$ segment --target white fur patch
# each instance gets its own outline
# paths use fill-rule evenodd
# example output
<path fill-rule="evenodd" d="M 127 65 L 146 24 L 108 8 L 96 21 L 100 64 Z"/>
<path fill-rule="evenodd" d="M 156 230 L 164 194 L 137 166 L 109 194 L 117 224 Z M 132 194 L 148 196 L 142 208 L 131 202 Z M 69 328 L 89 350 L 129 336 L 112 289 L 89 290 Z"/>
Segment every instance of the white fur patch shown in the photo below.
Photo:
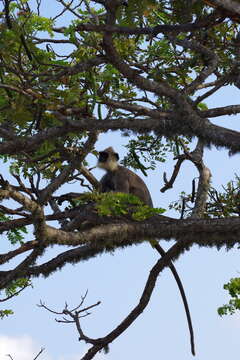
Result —
<path fill-rule="evenodd" d="M 98 162 L 98 167 L 109 171 L 113 171 L 117 170 L 118 166 L 118 163 L 117 162 L 113 160 L 110 160 L 106 162 Z"/>

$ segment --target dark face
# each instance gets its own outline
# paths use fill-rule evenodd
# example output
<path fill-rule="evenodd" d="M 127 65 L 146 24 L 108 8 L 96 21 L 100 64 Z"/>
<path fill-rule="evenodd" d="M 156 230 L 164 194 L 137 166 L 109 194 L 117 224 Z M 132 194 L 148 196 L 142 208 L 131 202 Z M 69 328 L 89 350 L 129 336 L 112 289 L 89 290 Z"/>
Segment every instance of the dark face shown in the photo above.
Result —
<path fill-rule="evenodd" d="M 109 156 L 110 155 L 106 152 L 104 151 L 100 151 L 102 152 L 99 152 L 99 156 L 98 161 L 102 163 L 106 162 Z"/>
<path fill-rule="evenodd" d="M 98 164 L 97 166 L 108 171 L 113 171 L 117 169 L 118 167 L 118 161 L 119 157 L 118 154 L 113 151 L 112 148 L 110 148 L 103 151 L 99 152 Z"/>
<path fill-rule="evenodd" d="M 115 160 L 116 161 L 120 160 L 119 159 L 119 157 L 118 153 L 114 153 L 110 154 L 109 153 L 105 151 L 101 151 L 100 153 L 99 151 L 99 156 L 98 161 L 102 163 L 106 162 L 111 158 Z"/>

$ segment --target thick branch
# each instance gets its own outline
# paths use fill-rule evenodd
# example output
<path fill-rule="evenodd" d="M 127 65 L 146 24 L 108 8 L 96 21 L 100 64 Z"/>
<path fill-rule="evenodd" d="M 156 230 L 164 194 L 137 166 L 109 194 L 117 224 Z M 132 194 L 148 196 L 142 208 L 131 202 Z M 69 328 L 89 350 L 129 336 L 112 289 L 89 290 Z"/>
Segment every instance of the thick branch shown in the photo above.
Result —
<path fill-rule="evenodd" d="M 13 141 L 5 141 L 0 144 L 0 152 L 3 154 L 14 154 L 21 151 L 30 152 L 35 150 L 46 140 L 59 137 L 64 136 L 69 132 L 75 132 L 87 130 L 101 130 L 105 131 L 109 130 L 119 130 L 128 129 L 140 132 L 151 131 L 155 131 L 159 134 L 167 136 L 171 135 L 188 135 L 201 137 L 203 139 L 209 144 L 213 144 L 217 146 L 223 146 L 229 148 L 232 152 L 236 152 L 240 150 L 240 133 L 236 131 L 228 129 L 212 124 L 207 120 L 197 116 L 197 114 L 193 114 L 191 109 L 189 109 L 187 116 L 191 117 L 187 123 L 181 116 L 178 120 L 178 113 L 176 113 L 174 119 L 161 119 L 157 120 L 152 118 L 134 119 L 121 118 L 117 120 L 95 120 L 93 117 L 89 118 L 79 119 L 76 121 L 71 120 L 67 117 L 59 113 L 56 113 L 57 117 L 63 121 L 65 125 L 64 126 L 54 127 L 42 131 L 32 137 L 20 138 Z"/>
<path fill-rule="evenodd" d="M 168 240 L 176 238 L 181 244 L 183 240 L 190 244 L 194 243 L 204 246 L 214 246 L 218 248 L 225 246 L 229 248 L 240 242 L 240 221 L 239 217 L 234 218 L 214 219 L 191 219 L 181 220 L 173 219 L 162 216 L 157 216 L 142 222 L 133 222 L 129 223 L 121 222 L 114 224 L 101 225 L 87 231 L 69 233 L 52 228 L 47 227 L 47 237 L 46 242 L 42 242 L 42 246 L 46 247 L 51 244 L 55 244 L 73 246 L 77 246 L 83 244 L 83 246 L 77 249 L 67 251 L 48 262 L 42 265 L 22 269 L 15 272 L 13 279 L 26 276 L 39 276 L 41 273 L 47 276 L 68 263 L 73 263 L 88 259 L 101 253 L 115 249 L 140 243 L 144 241 L 148 238 L 155 238 Z M 9 272 L 1 271 L 0 277 L 4 280 Z"/>
<path fill-rule="evenodd" d="M 74 165 L 72 164 L 70 164 L 63 169 L 57 177 L 52 180 L 48 186 L 41 191 L 40 199 L 40 203 L 43 204 L 47 202 L 51 196 L 62 184 L 66 182 L 69 176 L 74 170 Z"/>
<path fill-rule="evenodd" d="M 197 192 L 196 196 L 195 205 L 192 211 L 191 217 L 194 218 L 198 218 L 203 216 L 205 212 L 207 199 L 208 197 L 208 192 L 210 187 L 211 173 L 209 169 L 204 165 L 203 165 L 201 170 L 199 179 Z"/>
<path fill-rule="evenodd" d="M 198 218 L 202 217 L 205 211 L 207 198 L 208 197 L 208 193 L 210 186 L 211 174 L 210 170 L 206 167 L 203 161 L 203 157 L 204 143 L 200 141 L 199 140 L 195 149 L 191 154 L 192 160 L 195 164 L 199 172 L 199 177 L 198 186 L 195 203 L 194 207 L 192 211 L 191 218 Z"/>
<path fill-rule="evenodd" d="M 140 105 L 135 104 L 131 104 L 128 102 L 123 102 L 105 98 L 102 101 L 102 103 L 108 105 L 109 107 L 113 107 L 119 109 L 123 109 L 129 111 L 133 113 L 137 113 L 139 115 L 145 115 L 153 118 L 160 119 L 161 117 L 165 118 L 169 116 L 169 112 L 165 111 L 162 111 L 145 107 Z"/>
<path fill-rule="evenodd" d="M 214 5 L 218 6 L 222 8 L 230 11 L 235 14 L 239 14 L 240 16 L 240 5 L 238 1 L 232 0 L 211 0 L 211 3 Z"/>
<path fill-rule="evenodd" d="M 157 25 L 154 27 L 143 27 L 135 28 L 131 27 L 105 24 L 98 25 L 90 23 L 81 24 L 77 25 L 75 29 L 76 31 L 99 32 L 106 32 L 119 34 L 134 35 L 149 35 L 156 36 L 161 33 L 163 34 L 167 33 L 171 33 L 190 32 L 206 27 L 208 28 L 213 26 L 217 24 L 217 20 L 216 12 L 213 13 L 193 23 L 189 23 L 177 25 Z M 62 27 L 60 28 L 53 28 L 53 32 L 54 31 L 58 33 L 64 33 L 66 28 Z"/>
<path fill-rule="evenodd" d="M 174 170 L 170 180 L 168 181 L 164 172 L 164 176 L 165 186 L 161 190 L 162 193 L 171 188 L 172 188 L 173 184 L 177 177 L 181 166 L 184 160 L 190 160 L 197 168 L 199 172 L 199 179 L 197 193 L 194 208 L 192 212 L 192 217 L 195 218 L 201 217 L 205 211 L 205 207 L 207 199 L 209 187 L 210 187 L 211 171 L 203 164 L 203 155 L 204 143 L 199 140 L 197 144 L 195 149 L 191 152 L 184 148 L 184 154 L 177 157 L 178 160 L 174 168 Z"/>
<path fill-rule="evenodd" d="M 38 241 L 34 240 L 25 243 L 15 250 L 9 252 L 5 254 L 0 254 L 0 265 L 3 264 L 7 263 L 10 260 L 18 255 L 33 249 L 37 244 L 37 242 Z"/>
<path fill-rule="evenodd" d="M 240 113 L 240 105 L 230 105 L 228 106 L 222 107 L 205 110 L 200 112 L 200 116 L 201 116 L 204 118 L 211 117 L 215 117 L 227 115 L 234 115 Z"/>

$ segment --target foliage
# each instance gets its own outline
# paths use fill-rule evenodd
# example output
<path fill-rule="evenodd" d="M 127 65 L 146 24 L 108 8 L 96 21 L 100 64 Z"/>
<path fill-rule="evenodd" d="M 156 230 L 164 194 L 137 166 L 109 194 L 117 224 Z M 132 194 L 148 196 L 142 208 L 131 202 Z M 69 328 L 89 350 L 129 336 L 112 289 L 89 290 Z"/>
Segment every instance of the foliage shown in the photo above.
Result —
<path fill-rule="evenodd" d="M 185 218 L 189 217 L 193 207 L 191 199 L 192 198 L 192 194 L 186 194 L 186 192 L 182 191 L 179 196 L 179 199 L 174 201 L 169 204 L 169 208 L 170 210 L 173 209 L 178 212 L 182 216 L 180 217 Z"/>
<path fill-rule="evenodd" d="M 207 213 L 208 217 L 215 217 L 222 218 L 220 217 L 240 216 L 240 181 L 239 177 L 235 174 L 235 180 L 229 181 L 226 185 L 222 187 L 223 191 L 219 192 L 214 189 L 210 189 L 209 193 L 209 197 L 210 201 L 207 205 Z"/>
<path fill-rule="evenodd" d="M 25 278 L 19 278 L 11 283 L 8 287 L 6 287 L 5 291 L 6 297 L 11 297 L 15 295 L 19 292 L 19 289 L 21 289 L 25 288 L 29 286 L 32 286 L 30 280 Z"/>
<path fill-rule="evenodd" d="M 24 239 L 27 233 L 27 229 L 25 226 L 21 226 L 23 227 L 15 228 L 11 229 L 7 231 L 6 236 L 7 234 L 7 238 L 12 245 L 14 245 L 18 243 L 22 244 L 24 243 Z M 0 221 L 2 222 L 6 222 L 12 219 L 13 218 L 2 213 L 0 213 Z"/>
<path fill-rule="evenodd" d="M 95 204 L 95 208 L 100 216 L 129 216 L 133 219 L 137 221 L 142 221 L 147 219 L 155 215 L 164 213 L 166 209 L 158 208 L 153 208 L 143 204 L 143 202 L 137 197 L 131 194 L 119 193 L 115 192 L 103 193 L 92 192 L 94 193 L 87 193 L 81 194 L 80 198 L 73 201 L 75 205 L 87 204 L 91 202 Z"/>
<path fill-rule="evenodd" d="M 117 193 L 105 193 L 100 195 L 100 199 L 96 202 L 96 208 L 100 215 L 109 216 L 111 215 L 116 216 L 126 215 L 131 214 L 131 216 L 134 220 L 141 221 L 146 219 L 157 214 L 162 214 L 165 210 L 161 208 L 152 208 L 148 206 L 143 204 L 141 200 L 137 197 L 131 194 Z"/>
<path fill-rule="evenodd" d="M 40 130 L 62 124 L 53 114 L 60 106 L 78 108 L 82 114 L 91 115 L 97 112 L 101 119 L 103 96 L 111 95 L 113 99 L 122 100 L 131 100 L 138 97 L 137 87 L 122 77 L 119 71 L 111 64 L 106 64 L 88 71 L 75 74 L 58 76 L 58 69 L 64 73 L 64 68 L 89 59 L 93 56 L 101 54 L 102 35 L 98 33 L 79 31 L 80 41 L 76 38 L 76 28 L 87 23 L 89 14 L 87 9 L 78 8 L 79 19 L 73 16 L 70 24 L 64 28 L 64 37 L 69 43 L 69 52 L 59 57 L 53 45 L 47 44 L 46 49 L 35 39 L 41 39 L 41 32 L 45 32 L 50 35 L 49 42 L 53 36 L 57 21 L 36 13 L 35 9 L 30 9 L 26 2 L 11 1 L 9 11 L 10 26 L 2 20 L 1 27 L 1 45 L 3 57 L 2 62 L 13 66 L 21 60 L 21 69 L 30 75 L 30 86 L 26 93 L 20 91 L 11 92 L 11 105 L 8 107 L 10 90 L 4 88 L 0 89 L 1 123 L 6 124 L 15 130 L 18 135 L 34 135 Z M 194 74 L 200 73 L 202 69 L 202 58 L 189 49 L 181 49 L 166 37 L 160 37 L 153 40 L 148 39 L 148 51 L 144 51 L 146 40 L 144 36 L 134 37 L 116 36 L 114 40 L 116 47 L 123 59 L 141 64 L 148 64 L 148 79 L 156 81 L 163 80 L 173 87 L 181 89 L 194 79 Z M 177 24 L 182 17 L 182 10 L 192 18 L 209 13 L 209 9 L 200 0 L 186 7 L 186 2 L 145 0 L 140 2 L 128 1 L 127 5 L 119 8 L 117 14 L 117 23 L 121 26 L 153 26 L 157 24 Z M 146 169 L 154 169 L 157 161 L 166 161 L 166 152 L 174 150 L 171 142 L 164 142 L 161 136 L 141 135 L 135 140 L 130 140 L 128 147 L 130 152 L 123 162 L 135 169 L 139 167 L 146 176 Z M 25 158 L 20 153 L 16 160 L 24 170 L 25 176 L 27 172 L 37 172 L 33 164 L 39 156 L 44 158 L 37 167 L 50 179 L 52 173 L 56 176 L 57 171 L 61 165 L 61 157 L 56 149 L 59 145 L 76 146 L 81 146 L 81 134 L 68 136 L 54 143 L 46 140 L 26 165 Z M 237 35 L 237 26 L 233 23 L 226 22 L 208 30 L 202 29 L 192 35 L 195 41 L 204 41 L 205 46 L 215 48 L 221 60 L 217 72 L 226 72 L 230 65 L 229 60 L 232 60 L 232 53 L 224 50 L 225 42 Z M 21 78 L 15 73 L 6 71 L 3 66 L 0 74 L 6 86 L 13 86 L 17 89 L 21 89 Z M 154 105 L 160 108 L 169 110 L 169 102 L 165 96 L 155 96 Z M 104 8 L 91 6 L 91 10 L 100 24 L 104 24 Z M 119 107 L 110 109 L 117 120 L 124 114 Z M 145 101 L 151 103 L 152 99 L 145 96 Z M 177 37 L 181 40 L 185 35 L 181 34 Z M 45 80 L 51 77 L 51 81 Z"/>
<path fill-rule="evenodd" d="M 219 191 L 210 186 L 210 176 L 204 163 L 203 153 L 206 147 L 227 148 L 232 155 L 240 151 L 240 133 L 216 124 L 219 116 L 240 114 L 240 106 L 230 104 L 216 108 L 209 107 L 211 96 L 228 86 L 240 87 L 239 67 L 240 19 L 238 9 L 230 8 L 232 0 L 217 6 L 206 0 L 183 0 L 73 1 L 55 0 L 51 11 L 41 6 L 41 1 L 5 0 L 0 5 L 0 160 L 4 169 L 0 176 L 0 233 L 7 236 L 7 247 L 0 255 L 0 264 L 7 264 L 20 254 L 24 258 L 20 264 L 0 272 L 0 288 L 8 298 L 17 295 L 29 285 L 31 276 L 48 276 L 68 263 L 75 263 L 112 250 L 105 245 L 114 240 L 114 249 L 140 242 L 153 236 L 184 241 L 176 241 L 176 248 L 168 250 L 168 258 L 173 261 L 189 249 L 194 242 L 210 246 L 232 246 L 239 241 L 239 193 L 240 181 L 238 176 Z M 181 192 L 179 201 L 170 204 L 170 208 L 181 213 L 181 220 L 160 216 L 165 210 L 161 208 L 151 209 L 131 194 L 114 193 L 98 194 L 100 186 L 91 171 L 92 161 L 98 154 L 98 137 L 107 132 L 111 140 L 110 131 L 118 131 L 125 137 L 126 153 L 122 163 L 147 176 L 149 170 L 156 170 L 159 163 L 163 164 L 170 157 L 177 161 L 170 181 L 164 172 L 164 192 L 172 187 L 184 160 L 190 160 L 197 170 L 201 180 L 205 174 L 205 184 L 193 179 L 191 193 Z M 226 287 L 233 299 L 219 310 L 220 315 L 234 312 L 238 307 L 238 279 L 233 279 Z M 49 247 L 67 244 L 73 248 L 39 265 L 38 261 Z M 119 219 L 126 224 L 127 231 L 114 236 L 114 225 Z M 63 194 L 71 183 L 77 183 L 80 192 Z M 70 202 L 71 208 L 62 208 L 63 197 Z M 12 310 L 1 310 L 0 317 L 10 316 Z M 169 264 L 163 256 L 159 272 Z M 98 349 L 108 349 L 108 343 L 104 343 Z M 155 249 L 158 240 L 152 240 L 152 244 Z M 219 223 L 222 227 L 222 232 L 217 232 Z M 87 211 L 94 208 L 94 216 Z M 191 234 L 198 228 L 193 240 Z M 86 187 L 91 193 L 84 194 Z M 141 236 L 131 233 L 132 229 Z"/>
<path fill-rule="evenodd" d="M 240 310 L 240 278 L 232 278 L 228 283 L 224 285 L 224 289 L 228 291 L 228 293 L 231 297 L 231 298 L 228 304 L 226 304 L 218 308 L 218 314 L 221 316 L 230 314 L 230 315 L 234 314 L 237 310 Z"/>
<path fill-rule="evenodd" d="M 208 193 L 209 199 L 206 205 L 204 216 L 206 218 L 222 218 L 240 215 L 240 180 L 238 175 L 235 175 L 235 180 L 229 181 L 226 185 L 222 185 L 222 191 L 217 190 L 213 187 L 210 187 Z M 196 191 L 193 190 L 191 194 L 187 194 L 182 191 L 178 200 L 174 201 L 169 205 L 169 209 L 173 209 L 182 215 L 182 217 L 186 218 L 191 215 L 191 212 L 194 206 L 194 200 L 196 196 Z"/>
<path fill-rule="evenodd" d="M 30 286 L 32 286 L 30 279 L 24 278 L 19 278 L 8 285 L 5 289 L 5 299 L 1 300 L 1 301 L 5 301 L 15 296 L 18 296 L 21 292 L 23 290 L 27 287 Z M 15 313 L 10 309 L 6 309 L 4 310 L 0 310 L 0 319 L 2 319 L 11 315 Z"/>
<path fill-rule="evenodd" d="M 8 317 L 10 315 L 14 314 L 12 310 L 11 310 L 5 309 L 7 310 L 0 310 L 0 318 L 3 319 L 4 317 Z"/>

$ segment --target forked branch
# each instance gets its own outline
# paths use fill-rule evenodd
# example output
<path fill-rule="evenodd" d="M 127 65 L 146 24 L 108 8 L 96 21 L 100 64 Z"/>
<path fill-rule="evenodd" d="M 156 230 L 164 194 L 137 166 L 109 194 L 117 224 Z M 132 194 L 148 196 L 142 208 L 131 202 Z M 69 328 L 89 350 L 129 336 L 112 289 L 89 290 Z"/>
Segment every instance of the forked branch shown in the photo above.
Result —
<path fill-rule="evenodd" d="M 84 316 L 84 317 L 88 315 L 88 310 L 100 304 L 97 301 L 97 303 L 79 310 L 74 309 L 74 311 L 68 310 L 67 304 L 61 313 L 53 311 L 42 304 L 39 305 L 50 311 L 59 315 L 60 314 L 67 315 L 71 318 L 69 319 L 64 318 L 61 322 L 67 323 L 74 322 L 77 328 L 78 332 L 80 336 L 79 340 L 82 340 L 93 345 L 82 358 L 81 360 L 88 360 L 93 359 L 97 352 L 105 348 L 125 331 L 140 315 L 149 303 L 152 294 L 156 284 L 156 280 L 165 267 L 170 266 L 171 260 L 176 254 L 180 253 L 184 244 L 181 242 L 179 242 L 174 245 L 166 252 L 162 258 L 160 258 L 150 271 L 148 278 L 141 296 L 137 305 L 133 309 L 118 326 L 105 336 L 100 338 L 94 339 L 87 336 L 84 333 L 81 326 L 81 317 Z M 83 313 L 82 312 L 86 313 L 83 315 L 79 315 Z M 81 306 L 83 303 L 81 301 Z"/>

